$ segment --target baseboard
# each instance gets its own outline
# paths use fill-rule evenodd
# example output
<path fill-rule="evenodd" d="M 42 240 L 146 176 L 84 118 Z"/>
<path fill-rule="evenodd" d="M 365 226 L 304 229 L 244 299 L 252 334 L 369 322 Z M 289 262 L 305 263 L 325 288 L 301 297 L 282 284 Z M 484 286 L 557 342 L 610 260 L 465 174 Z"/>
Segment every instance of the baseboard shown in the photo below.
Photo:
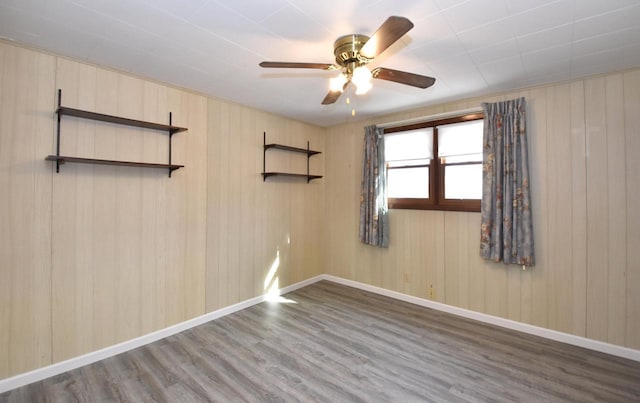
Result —
<path fill-rule="evenodd" d="M 280 289 L 278 294 L 282 295 L 322 280 L 326 280 L 399 300 L 506 328 L 585 348 L 640 362 L 640 350 L 632 349 L 565 333 L 448 305 L 422 298 L 416 297 L 363 283 L 326 274 L 322 274 Z M 0 380 L 0 394 L 4 392 L 66 372 L 116 355 L 142 346 L 249 307 L 267 300 L 267 295 L 261 295 L 180 323 L 127 341 L 22 374 Z"/>
<path fill-rule="evenodd" d="M 0 393 L 1 393 L 69 371 L 116 355 L 134 349 L 216 319 L 263 302 L 268 298 L 265 294 L 220 309 L 145 335 L 111 346 L 79 356 L 28 372 L 16 375 L 12 377 L 0 380 Z M 278 294 L 284 294 L 322 280 L 322 276 L 317 276 L 280 289 Z"/>
<path fill-rule="evenodd" d="M 330 281 L 399 300 L 479 321 L 510 329 L 585 348 L 628 359 L 640 362 L 640 350 L 633 349 L 565 333 L 494 316 L 465 309 L 397 292 L 347 279 L 325 274 L 320 277 L 324 280 Z"/>

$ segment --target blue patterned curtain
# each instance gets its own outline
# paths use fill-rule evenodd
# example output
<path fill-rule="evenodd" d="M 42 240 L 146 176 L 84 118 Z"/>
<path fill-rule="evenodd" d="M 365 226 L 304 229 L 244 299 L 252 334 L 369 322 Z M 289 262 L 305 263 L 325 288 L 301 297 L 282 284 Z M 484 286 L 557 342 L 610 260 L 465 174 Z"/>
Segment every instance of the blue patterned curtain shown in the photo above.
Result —
<path fill-rule="evenodd" d="M 483 190 L 481 214 L 481 235 L 480 254 L 483 258 L 508 264 L 531 266 L 535 265 L 532 218 L 530 196 L 526 125 L 525 98 L 502 102 L 481 104 L 484 110 Z"/>
<path fill-rule="evenodd" d="M 366 244 L 382 247 L 388 247 L 388 210 L 386 192 L 386 177 L 383 130 L 374 125 L 365 127 L 363 161 L 363 170 L 361 186 L 359 240 Z"/>

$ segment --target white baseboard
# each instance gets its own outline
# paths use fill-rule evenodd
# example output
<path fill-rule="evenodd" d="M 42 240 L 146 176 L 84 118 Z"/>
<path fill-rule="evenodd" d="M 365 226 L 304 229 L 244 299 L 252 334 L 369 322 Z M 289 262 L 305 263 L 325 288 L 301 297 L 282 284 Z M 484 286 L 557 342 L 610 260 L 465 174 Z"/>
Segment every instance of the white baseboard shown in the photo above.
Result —
<path fill-rule="evenodd" d="M 422 306 L 487 323 L 510 329 L 585 348 L 640 362 L 640 350 L 633 349 L 616 345 L 532 325 L 473 311 L 445 304 L 422 298 L 412 296 L 398 292 L 330 275 L 321 275 L 322 279 L 345 285 Z"/>
<path fill-rule="evenodd" d="M 267 295 L 261 295 L 188 320 L 154 332 L 111 346 L 31 371 L 0 380 L 0 393 L 1 393 L 75 369 L 145 345 L 192 328 L 210 321 L 230 314 L 260 303 L 267 299 Z M 279 294 L 287 293 L 321 280 L 322 276 L 317 276 L 280 289 Z"/>
<path fill-rule="evenodd" d="M 322 280 L 330 281 L 399 300 L 506 328 L 589 349 L 625 358 L 640 362 L 640 350 L 636 350 L 527 324 L 486 314 L 468 310 L 378 287 L 330 275 L 322 274 L 280 289 L 278 294 L 285 294 Z M 12 377 L 0 380 L 0 393 L 51 377 L 73 369 L 93 363 L 142 346 L 249 307 L 267 300 L 267 295 L 261 295 L 180 323 L 124 342 Z"/>

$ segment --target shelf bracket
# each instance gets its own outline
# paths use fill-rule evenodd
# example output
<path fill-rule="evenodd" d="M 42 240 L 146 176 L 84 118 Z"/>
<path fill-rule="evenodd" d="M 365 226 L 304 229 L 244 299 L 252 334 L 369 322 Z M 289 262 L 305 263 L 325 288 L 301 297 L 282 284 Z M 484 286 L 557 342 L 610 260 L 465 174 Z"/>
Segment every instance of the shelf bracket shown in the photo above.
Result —
<path fill-rule="evenodd" d="M 60 155 L 60 136 L 61 116 L 61 112 L 60 114 L 59 109 L 61 106 L 61 89 L 58 89 L 58 103 L 57 122 L 56 145 L 56 156 L 59 157 Z M 59 173 L 60 165 L 60 159 L 56 160 L 56 173 Z"/>
<path fill-rule="evenodd" d="M 264 132 L 263 133 L 263 173 L 266 173 L 266 131 Z M 265 182 L 267 177 L 267 175 L 263 175 L 263 182 Z"/>
<path fill-rule="evenodd" d="M 174 133 L 172 129 L 169 132 L 169 160 L 168 162 L 170 166 L 172 162 L 172 137 Z M 169 112 L 169 126 L 172 126 L 172 112 Z M 171 178 L 172 172 L 173 171 L 170 167 L 168 170 L 168 177 Z"/>
<path fill-rule="evenodd" d="M 307 183 L 310 183 L 311 180 L 309 174 L 310 176 L 310 144 L 308 140 L 307 142 Z"/>

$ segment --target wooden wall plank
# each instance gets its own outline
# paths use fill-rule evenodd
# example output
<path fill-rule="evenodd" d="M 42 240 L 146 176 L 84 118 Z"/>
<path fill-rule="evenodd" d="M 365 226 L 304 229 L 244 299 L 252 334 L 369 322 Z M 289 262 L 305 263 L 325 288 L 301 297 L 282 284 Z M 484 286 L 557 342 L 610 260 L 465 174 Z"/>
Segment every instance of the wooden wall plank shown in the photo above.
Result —
<path fill-rule="evenodd" d="M 165 326 L 178 323 L 186 318 L 188 300 L 187 293 L 192 291 L 185 289 L 185 284 L 188 270 L 185 266 L 186 256 L 187 206 L 187 182 L 189 173 L 184 169 L 174 171 L 171 178 L 166 180 L 166 203 L 164 236 L 166 236 L 166 256 L 167 262 L 164 294 L 165 298 Z M 167 112 L 171 111 L 174 116 L 175 124 L 185 126 L 188 122 L 188 115 L 185 94 L 181 91 L 170 87 L 167 92 Z M 183 161 L 186 166 L 186 150 L 187 136 L 194 136 L 203 135 L 203 133 L 188 133 L 174 136 L 172 146 L 172 158 L 178 163 Z"/>
<path fill-rule="evenodd" d="M 572 306 L 571 328 L 573 333 L 582 336 L 586 336 L 587 296 L 587 201 L 587 151 L 585 127 L 585 90 L 583 81 L 571 83 L 571 147 L 572 153 L 571 157 L 572 231 Z"/>
<path fill-rule="evenodd" d="M 607 230 L 608 224 L 608 190 L 606 112 L 605 79 L 601 77 L 585 80 L 585 102 L 587 158 L 587 235 L 587 295 L 598 295 L 608 289 L 608 235 Z M 608 298 L 588 298 L 587 303 L 587 323 L 586 334 L 589 338 L 606 341 L 608 332 L 607 328 Z"/>
<path fill-rule="evenodd" d="M 158 230 L 161 217 L 157 214 L 160 204 L 157 197 L 160 180 L 160 176 L 167 173 L 155 170 L 143 170 L 141 188 L 141 202 L 144 207 L 141 213 L 141 262 L 140 271 L 141 279 L 139 292 L 142 296 L 140 308 L 140 329 L 142 333 L 148 333 L 160 327 L 162 322 L 159 313 L 161 304 L 158 303 L 158 293 L 157 285 L 160 271 L 165 269 L 156 264 L 159 251 L 157 249 L 160 231 Z M 142 90 L 143 104 L 142 120 L 156 122 L 163 122 L 167 117 L 159 117 L 158 99 L 159 87 L 156 83 L 144 82 Z M 158 162 L 157 154 L 158 142 L 163 138 L 152 131 L 145 131 L 141 134 L 142 140 L 142 161 L 149 162 Z"/>
<path fill-rule="evenodd" d="M 212 213 L 217 211 L 221 212 L 224 194 L 222 191 L 223 169 L 229 169 L 223 163 L 223 157 L 227 153 L 222 148 L 222 141 L 228 137 L 228 120 L 223 118 L 227 105 L 223 103 L 208 102 L 208 132 L 207 165 L 208 169 L 207 178 L 207 249 L 206 260 L 206 311 L 210 312 L 222 306 L 222 302 L 220 298 L 220 290 L 222 250 L 222 244 L 226 240 L 220 227 L 225 219 L 225 215 Z M 212 135 L 219 132 L 223 135 Z"/>
<path fill-rule="evenodd" d="M 93 234 L 93 299 L 94 297 L 92 332 L 94 339 L 93 344 L 94 348 L 101 348 L 114 344 L 116 339 L 116 306 L 115 295 L 117 288 L 115 269 L 117 252 L 116 243 L 117 234 L 116 229 L 116 222 L 113 213 L 116 208 L 116 188 L 118 167 L 94 166 L 95 180 L 100 182 L 94 188 L 94 213 L 93 222 L 94 228 L 100 229 Z M 110 114 L 117 114 L 117 73 L 99 69 L 96 72 L 95 109 L 101 113 Z M 94 145 L 96 158 L 115 159 L 117 148 L 113 127 L 105 124 L 96 124 Z M 65 71 L 58 71 L 59 75 Z"/>
<path fill-rule="evenodd" d="M 188 116 L 187 126 L 190 130 L 182 135 L 186 143 L 185 164 L 184 169 L 187 177 L 186 190 L 187 225 L 185 259 L 186 276 L 185 280 L 186 298 L 186 318 L 195 317 L 205 313 L 206 297 L 204 284 L 206 284 L 206 265 L 207 245 L 206 241 L 207 209 L 207 175 L 208 171 L 207 146 L 207 120 L 201 118 L 207 115 L 207 101 L 205 97 L 199 96 L 189 96 L 182 104 L 182 108 L 178 112 L 180 116 Z"/>
<path fill-rule="evenodd" d="M 458 213 L 458 244 L 459 248 L 458 287 L 458 303 L 460 307 L 468 309 L 469 303 L 469 262 L 470 258 L 475 259 L 477 251 L 471 251 L 469 247 L 469 232 L 471 231 L 476 232 L 477 227 L 470 228 L 469 221 L 470 213 Z"/>
<path fill-rule="evenodd" d="M 10 263 L 10 250 L 7 243 L 9 233 L 4 225 L 0 230 L 0 326 L 0 372 L 0 378 L 8 377 L 11 373 L 9 360 L 10 338 L 9 326 L 11 318 L 11 304 L 12 300 L 11 285 L 11 272 L 4 266 Z M 11 137 L 4 133 L 8 133 L 12 130 L 9 117 L 15 114 L 15 106 L 11 101 L 7 106 L 5 99 L 0 96 L 0 189 L 8 189 L 10 181 L 10 150 L 9 146 Z M 13 55 L 12 48 L 0 43 L 0 94 L 9 94 L 7 89 L 9 84 L 4 78 L 9 67 Z M 0 222 L 9 222 L 11 216 L 9 192 L 3 190 L 0 194 Z"/>
<path fill-rule="evenodd" d="M 571 121 L 570 107 L 571 103 L 570 84 L 565 84 L 548 88 L 547 93 L 548 139 L 546 153 L 548 157 L 547 190 L 548 216 L 548 245 L 551 279 L 547 284 L 549 290 L 548 299 L 548 326 L 552 329 L 571 332 L 572 296 L 572 255 L 568 246 L 572 241 L 572 194 L 566 190 L 571 188 Z"/>
<path fill-rule="evenodd" d="M 458 245 L 459 236 L 458 229 L 458 223 L 459 215 L 455 213 L 444 212 L 444 290 L 445 288 L 444 302 L 450 305 L 459 306 L 458 290 L 459 276 L 458 278 L 459 257 L 461 252 Z"/>
<path fill-rule="evenodd" d="M 81 288 L 85 285 L 76 283 L 83 274 L 76 272 L 76 254 L 86 253 L 86 249 L 78 252 L 73 248 L 77 241 L 77 227 L 84 223 L 77 223 L 78 199 L 76 182 L 78 174 L 78 166 L 60 166 L 60 171 L 64 175 L 56 174 L 53 181 L 52 226 L 53 237 L 52 242 L 52 327 L 53 360 L 57 361 L 71 357 L 77 354 L 76 346 L 80 343 L 77 332 L 83 319 L 89 319 L 81 317 L 83 313 L 76 300 L 76 296 L 82 293 Z M 60 72 L 55 79 L 61 88 L 64 105 L 74 105 L 78 104 L 79 84 L 76 79 L 79 75 L 79 66 L 66 60 L 58 59 L 56 71 Z M 89 126 L 73 118 L 69 119 L 61 118 L 61 154 L 77 155 L 78 150 L 78 130 Z"/>
<path fill-rule="evenodd" d="M 522 284 L 523 270 L 519 267 L 511 267 L 506 270 L 507 278 L 507 286 L 506 284 L 507 298 L 506 308 L 507 310 L 506 317 L 509 319 L 519 321 L 521 320 L 521 314 Z"/>
<path fill-rule="evenodd" d="M 529 145 L 531 150 L 530 169 L 532 212 L 534 223 L 534 236 L 536 259 L 536 266 L 530 270 L 531 274 L 531 323 L 537 326 L 548 327 L 548 289 L 547 284 L 550 280 L 550 274 L 548 224 L 548 198 L 548 190 L 547 185 L 548 169 L 547 140 L 548 136 L 547 119 L 547 92 L 546 88 L 531 89 L 528 105 L 529 114 L 528 127 Z"/>
<path fill-rule="evenodd" d="M 626 231 L 627 223 L 625 153 L 624 90 L 622 73 L 606 77 L 605 84 L 607 149 L 607 182 L 608 190 L 607 194 L 608 218 L 606 231 L 608 235 L 608 274 L 607 329 L 608 333 L 606 340 L 611 343 L 619 345 L 625 345 L 626 331 L 626 276 L 627 258 Z"/>
<path fill-rule="evenodd" d="M 480 225 L 481 219 L 480 214 L 469 213 L 469 265 L 469 309 L 480 312 L 485 312 L 485 278 L 484 261 L 480 257 L 479 253 L 480 249 Z"/>
<path fill-rule="evenodd" d="M 30 363 L 20 360 L 21 368 L 26 368 L 47 365 L 52 361 L 51 326 L 51 311 L 50 306 L 51 286 L 51 223 L 52 209 L 51 204 L 53 171 L 50 163 L 41 161 L 42 155 L 47 155 L 53 150 L 54 142 L 53 134 L 55 125 L 51 116 L 47 112 L 52 104 L 51 94 L 55 87 L 55 60 L 51 55 L 37 54 L 37 92 L 35 100 L 36 120 L 35 132 L 36 136 L 35 148 L 32 161 L 35 174 L 32 183 L 34 193 L 33 216 L 33 224 L 34 242 L 32 248 L 28 250 L 33 259 L 34 277 L 32 300 L 35 307 L 35 315 L 32 323 L 35 329 L 33 337 L 35 341 L 33 351 L 35 358 L 34 362 Z M 13 372 L 17 372 L 14 367 Z"/>
<path fill-rule="evenodd" d="M 259 138 L 256 126 L 256 112 L 248 108 L 241 108 L 240 126 L 237 135 L 238 143 L 240 147 L 235 166 L 238 177 L 237 182 L 241 185 L 239 191 L 239 199 L 236 203 L 240 213 L 237 223 L 237 227 L 239 234 L 240 247 L 238 259 L 238 275 L 239 301 L 245 300 L 255 296 L 254 289 L 255 282 L 253 266 L 255 250 L 254 233 L 255 212 L 254 207 L 255 188 L 256 184 L 255 180 L 259 171 L 258 167 L 254 166 L 255 159 L 251 156 L 261 145 L 255 138 Z"/>
<path fill-rule="evenodd" d="M 637 131 L 640 126 L 640 77 L 640 71 L 636 70 L 624 74 L 623 78 L 624 106 L 624 114 L 626 177 L 626 250 L 627 254 L 626 265 L 626 336 L 625 345 L 631 348 L 640 349 L 640 291 L 640 247 L 640 209 L 636 206 L 640 206 L 640 157 L 640 138 Z"/>
<path fill-rule="evenodd" d="M 116 256 L 115 267 L 102 269 L 114 270 L 116 279 L 116 292 L 115 296 L 116 312 L 116 342 L 127 340 L 140 333 L 140 312 L 141 296 L 139 292 L 141 280 L 140 273 L 141 258 L 139 252 L 141 248 L 142 214 L 142 168 L 118 167 L 116 185 L 116 203 L 114 212 L 116 223 Z M 142 119 L 142 81 L 122 74 L 118 74 L 116 104 L 116 115 L 138 119 Z M 120 160 L 140 161 L 142 153 L 142 144 L 143 140 L 141 130 L 130 128 L 124 126 L 115 128 L 116 158 Z"/>

